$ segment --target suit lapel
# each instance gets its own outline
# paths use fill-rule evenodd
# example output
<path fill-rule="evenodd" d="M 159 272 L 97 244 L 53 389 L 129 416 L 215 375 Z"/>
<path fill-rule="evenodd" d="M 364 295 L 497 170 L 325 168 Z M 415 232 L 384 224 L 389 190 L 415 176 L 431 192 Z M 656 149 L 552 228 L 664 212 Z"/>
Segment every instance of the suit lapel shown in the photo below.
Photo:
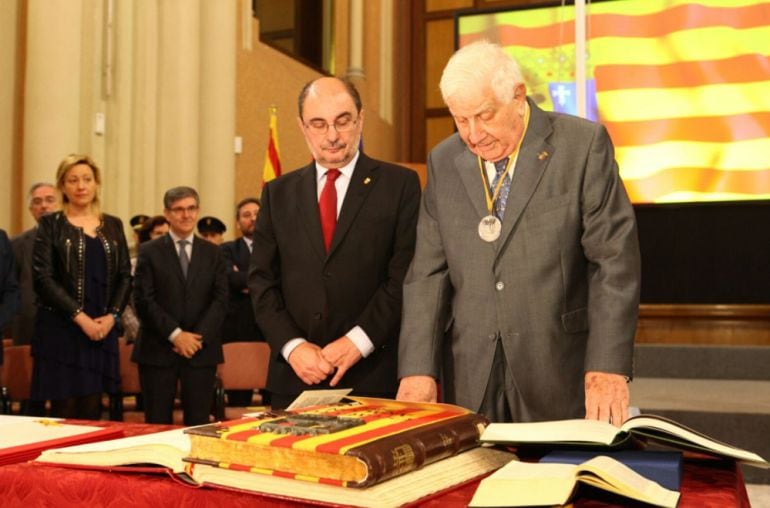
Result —
<path fill-rule="evenodd" d="M 300 222 L 304 225 L 314 251 L 323 260 L 326 256 L 323 240 L 323 235 L 320 223 L 320 216 L 318 208 L 317 186 L 315 164 L 312 163 L 301 170 L 303 173 L 299 179 L 299 183 L 297 204 L 301 220 Z"/>
<path fill-rule="evenodd" d="M 184 273 L 183 275 L 176 246 L 172 238 L 168 233 L 163 238 L 163 243 L 162 250 L 167 260 L 167 264 L 180 280 L 183 285 L 185 281 Z M 188 267 L 188 274 L 189 272 L 189 265 Z"/>
<path fill-rule="evenodd" d="M 510 191 L 503 219 L 501 236 L 497 243 L 501 247 L 505 245 L 515 226 L 535 191 L 547 167 L 554 152 L 554 148 L 545 140 L 551 134 L 552 128 L 545 114 L 530 101 L 531 114 L 530 123 L 517 159 Z"/>
<path fill-rule="evenodd" d="M 373 160 L 361 153 L 354 169 L 340 212 L 331 243 L 329 252 L 329 256 L 331 256 L 350 228 L 367 197 L 371 189 L 376 185 L 378 177 L 377 163 Z"/>
<path fill-rule="evenodd" d="M 459 175 L 468 196 L 478 216 L 479 221 L 489 214 L 486 204 L 486 200 L 483 186 L 484 184 L 478 169 L 478 158 L 464 145 L 464 149 L 455 157 L 455 168 Z"/>

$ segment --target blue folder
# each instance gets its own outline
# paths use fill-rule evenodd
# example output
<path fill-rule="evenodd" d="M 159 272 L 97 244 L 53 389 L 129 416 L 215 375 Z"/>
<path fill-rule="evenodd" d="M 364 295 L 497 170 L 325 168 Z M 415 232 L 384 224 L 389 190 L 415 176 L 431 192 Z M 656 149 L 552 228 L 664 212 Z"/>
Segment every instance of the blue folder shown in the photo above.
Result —
<path fill-rule="evenodd" d="M 601 455 L 609 456 L 622 463 L 642 476 L 657 483 L 670 490 L 680 491 L 682 472 L 682 453 L 671 451 L 651 451 L 633 450 L 611 451 L 587 450 L 555 450 L 542 457 L 540 462 L 552 463 L 580 464 L 594 457 Z"/>

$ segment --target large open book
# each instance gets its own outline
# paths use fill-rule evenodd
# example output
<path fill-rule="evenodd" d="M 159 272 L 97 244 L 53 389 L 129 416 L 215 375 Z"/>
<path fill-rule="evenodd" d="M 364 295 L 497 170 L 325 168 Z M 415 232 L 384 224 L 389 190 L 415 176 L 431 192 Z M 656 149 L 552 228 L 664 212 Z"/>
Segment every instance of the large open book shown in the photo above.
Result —
<path fill-rule="evenodd" d="M 447 490 L 482 476 L 508 463 L 516 455 L 495 449 L 478 447 L 368 488 L 356 489 L 206 465 L 183 462 L 190 449 L 190 440 L 183 428 L 170 431 L 45 451 L 36 459 L 36 463 L 89 469 L 169 473 L 175 478 L 189 484 L 233 489 L 275 497 L 357 506 L 400 506 Z"/>
<path fill-rule="evenodd" d="M 643 414 L 629 419 L 619 428 L 608 423 L 595 420 L 580 419 L 527 423 L 491 423 L 484 431 L 481 437 L 482 442 L 519 446 L 524 445 L 542 445 L 601 446 L 619 448 L 630 444 L 634 441 L 650 442 L 681 450 L 687 450 L 734 459 L 746 464 L 766 468 L 770 467 L 767 461 L 755 453 L 723 443 L 673 421 L 659 416 Z"/>
<path fill-rule="evenodd" d="M 676 507 L 680 493 L 665 489 L 656 483 L 645 478 L 619 462 L 607 456 L 598 456 L 579 465 L 546 463 L 532 463 L 513 461 L 481 481 L 470 504 L 471 507 L 523 506 L 540 505 L 564 505 L 571 499 L 577 489 L 579 482 L 626 497 L 656 506 L 672 508 Z"/>
<path fill-rule="evenodd" d="M 98 469 L 170 473 L 181 476 L 183 480 L 193 483 L 186 477 L 184 457 L 188 456 L 190 449 L 190 439 L 181 428 L 162 432 L 135 436 L 44 451 L 35 459 L 35 462 L 91 469 Z"/>

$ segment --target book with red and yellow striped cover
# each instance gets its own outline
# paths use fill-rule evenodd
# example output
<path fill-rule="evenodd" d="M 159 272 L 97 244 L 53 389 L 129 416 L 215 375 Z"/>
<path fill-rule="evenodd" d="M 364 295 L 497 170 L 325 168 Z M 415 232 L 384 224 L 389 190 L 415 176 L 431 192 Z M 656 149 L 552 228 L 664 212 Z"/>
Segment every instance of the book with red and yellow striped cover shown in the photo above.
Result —
<path fill-rule="evenodd" d="M 453 405 L 405 402 L 383 399 L 350 397 L 351 402 L 308 407 L 292 411 L 270 412 L 256 416 L 186 429 L 191 441 L 191 451 L 185 461 L 207 464 L 222 468 L 259 473 L 347 487 L 366 487 L 478 446 L 480 434 L 488 422 L 483 416 Z"/>

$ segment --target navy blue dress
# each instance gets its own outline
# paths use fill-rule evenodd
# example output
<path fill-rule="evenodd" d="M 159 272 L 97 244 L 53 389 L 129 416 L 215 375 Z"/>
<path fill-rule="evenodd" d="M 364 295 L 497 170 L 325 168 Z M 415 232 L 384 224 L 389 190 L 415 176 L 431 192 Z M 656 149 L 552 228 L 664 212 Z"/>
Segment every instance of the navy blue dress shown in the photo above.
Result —
<path fill-rule="evenodd" d="M 42 307 L 37 312 L 35 332 L 32 342 L 32 352 L 35 357 L 31 390 L 31 399 L 36 400 L 60 400 L 72 397 L 82 397 L 105 392 L 110 394 L 118 392 L 120 383 L 117 326 L 113 328 L 103 341 L 91 341 L 73 321 Z M 107 314 L 107 260 L 103 245 L 99 239 L 85 235 L 85 260 L 84 313 L 93 318 Z"/>

